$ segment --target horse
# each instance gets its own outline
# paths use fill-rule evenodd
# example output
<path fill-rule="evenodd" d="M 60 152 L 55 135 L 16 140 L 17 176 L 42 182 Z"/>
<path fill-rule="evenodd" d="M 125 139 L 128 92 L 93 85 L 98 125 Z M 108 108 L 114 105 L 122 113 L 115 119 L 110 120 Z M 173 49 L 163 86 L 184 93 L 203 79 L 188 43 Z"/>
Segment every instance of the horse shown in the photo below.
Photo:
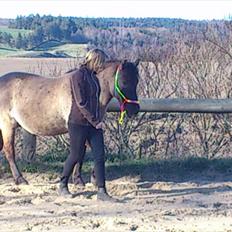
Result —
<path fill-rule="evenodd" d="M 16 184 L 28 184 L 27 180 L 23 177 L 17 166 L 15 156 L 14 143 L 15 131 L 17 127 L 22 127 L 32 135 L 51 136 L 63 134 L 68 132 L 68 122 L 72 104 L 75 100 L 72 93 L 73 89 L 71 79 L 78 70 L 74 70 L 56 78 L 50 78 L 41 76 L 34 74 L 22 72 L 14 72 L 6 74 L 0 78 L 0 151 L 3 149 L 11 170 L 14 180 Z M 139 113 L 139 104 L 136 90 L 138 82 L 138 73 L 137 64 L 126 61 L 112 61 L 108 62 L 98 76 L 101 89 L 100 98 L 100 114 L 102 118 L 105 114 L 108 103 L 113 97 L 117 98 L 123 111 L 130 117 Z M 116 86 L 119 91 L 115 91 L 115 84 Z"/>

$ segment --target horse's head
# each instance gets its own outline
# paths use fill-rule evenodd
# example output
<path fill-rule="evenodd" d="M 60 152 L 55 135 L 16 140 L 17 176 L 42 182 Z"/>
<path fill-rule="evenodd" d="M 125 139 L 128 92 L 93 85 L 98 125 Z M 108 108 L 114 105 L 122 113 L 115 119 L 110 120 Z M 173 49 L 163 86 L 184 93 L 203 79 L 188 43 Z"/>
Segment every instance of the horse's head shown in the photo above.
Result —
<path fill-rule="evenodd" d="M 137 89 L 138 79 L 138 68 L 137 70 L 138 61 L 134 63 L 125 61 L 121 62 L 117 68 L 115 75 L 114 92 L 114 96 L 119 100 L 121 112 L 125 111 L 127 113 L 128 117 L 130 117 L 137 114 L 138 113 L 140 108 L 139 105 L 136 89 Z"/>

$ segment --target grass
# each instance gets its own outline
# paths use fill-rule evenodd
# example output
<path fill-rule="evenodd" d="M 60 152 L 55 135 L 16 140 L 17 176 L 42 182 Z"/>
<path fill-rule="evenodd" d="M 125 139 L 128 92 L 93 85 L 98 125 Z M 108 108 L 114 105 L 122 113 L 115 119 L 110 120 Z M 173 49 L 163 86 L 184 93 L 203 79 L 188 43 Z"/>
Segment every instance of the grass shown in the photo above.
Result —
<path fill-rule="evenodd" d="M 16 54 L 18 51 L 18 49 L 11 48 L 4 45 L 0 44 L 0 57 L 5 57 L 9 56 L 13 54 Z"/>
<path fill-rule="evenodd" d="M 31 50 L 38 53 L 39 52 L 44 52 L 49 53 L 54 55 L 63 56 L 63 55 L 71 57 L 83 57 L 86 52 L 87 45 L 85 44 L 67 44 L 56 41 L 50 41 L 42 43 L 40 46 L 39 46 L 32 49 Z"/>
<path fill-rule="evenodd" d="M 0 57 L 26 57 L 30 58 L 37 57 L 70 57 L 83 57 L 86 52 L 87 44 L 65 44 L 64 42 L 60 42 L 55 40 L 51 40 L 51 41 L 44 42 L 38 46 L 31 49 L 29 51 L 20 49 L 12 48 L 4 44 L 0 44 Z M 20 32 L 23 36 L 32 32 L 31 30 L 17 29 L 7 28 L 9 27 L 4 26 L 0 26 L 0 32 L 5 32 L 10 34 L 15 38 L 17 38 L 18 34 Z"/>
<path fill-rule="evenodd" d="M 87 45 L 85 44 L 64 44 L 59 46 L 53 47 L 47 50 L 49 52 L 53 54 L 65 53 L 66 54 L 72 57 L 83 57 L 86 52 Z"/>
<path fill-rule="evenodd" d="M 46 57 L 50 54 L 54 56 L 55 57 L 83 57 L 86 52 L 86 49 L 87 45 L 83 44 L 62 44 L 57 46 L 53 46 L 49 47 L 49 45 L 42 47 L 44 48 L 39 47 L 37 51 L 35 47 L 33 50 L 27 51 L 19 49 L 12 48 L 8 48 L 3 45 L 0 44 L 0 57 L 26 57 L 30 58 L 37 57 Z"/>
<path fill-rule="evenodd" d="M 1 33 L 5 32 L 12 35 L 13 38 L 17 38 L 19 32 L 20 33 L 23 35 L 24 35 L 28 34 L 32 32 L 31 30 L 17 29 L 9 28 L 5 26 L 0 26 L 0 32 L 3 32 Z"/>
<path fill-rule="evenodd" d="M 191 180 L 195 178 L 200 179 L 209 178 L 214 180 L 215 176 L 223 175 L 228 176 L 226 175 L 232 176 L 232 159 L 214 159 L 210 160 L 205 158 L 188 158 L 181 160 L 177 159 L 169 160 L 153 160 L 149 159 L 135 160 L 126 160 L 121 164 L 118 162 L 106 162 L 106 171 L 108 180 L 116 179 L 125 176 L 140 176 L 140 179 L 144 181 L 178 181 Z M 36 158 L 38 159 L 35 162 L 27 164 L 19 161 L 19 167 L 23 172 L 36 173 L 43 173 L 56 174 L 62 172 L 64 162 L 67 156 L 67 152 L 53 153 L 52 152 Z M 92 168 L 93 162 L 89 161 L 84 163 L 83 168 L 83 176 L 89 175 Z M 9 167 L 6 161 L 2 161 L 3 165 L 0 171 L 3 173 L 10 172 Z"/>
<path fill-rule="evenodd" d="M 56 47 L 64 44 L 65 43 L 55 40 L 52 40 L 44 42 L 37 46 L 30 49 L 32 51 L 46 51 L 50 48 L 51 49 L 52 47 Z"/>

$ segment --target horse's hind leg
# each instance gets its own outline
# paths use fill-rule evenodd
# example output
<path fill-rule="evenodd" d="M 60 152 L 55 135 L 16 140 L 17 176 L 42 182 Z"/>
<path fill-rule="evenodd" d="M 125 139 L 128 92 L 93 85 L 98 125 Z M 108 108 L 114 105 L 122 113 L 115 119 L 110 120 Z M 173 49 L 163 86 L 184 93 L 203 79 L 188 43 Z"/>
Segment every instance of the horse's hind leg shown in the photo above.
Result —
<path fill-rule="evenodd" d="M 15 157 L 14 143 L 15 129 L 9 126 L 10 127 L 4 127 L 6 128 L 2 129 L 3 149 L 7 160 L 8 160 L 12 174 L 16 184 L 20 184 L 22 183 L 26 184 L 28 183 L 22 176 L 16 164 Z"/>

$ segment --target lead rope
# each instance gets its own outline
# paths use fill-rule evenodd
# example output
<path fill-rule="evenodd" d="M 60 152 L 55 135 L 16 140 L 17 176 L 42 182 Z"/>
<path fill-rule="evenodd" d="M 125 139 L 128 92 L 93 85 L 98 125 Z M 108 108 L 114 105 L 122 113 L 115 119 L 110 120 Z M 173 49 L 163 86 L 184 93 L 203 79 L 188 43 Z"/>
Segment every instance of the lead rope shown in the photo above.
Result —
<path fill-rule="evenodd" d="M 121 109 L 122 108 L 121 106 L 124 106 L 124 103 L 120 106 L 120 117 L 119 117 L 119 120 L 118 119 L 119 123 L 121 125 L 123 124 L 124 119 L 126 112 L 124 109 Z M 124 107 L 123 108 L 124 108 Z"/>

